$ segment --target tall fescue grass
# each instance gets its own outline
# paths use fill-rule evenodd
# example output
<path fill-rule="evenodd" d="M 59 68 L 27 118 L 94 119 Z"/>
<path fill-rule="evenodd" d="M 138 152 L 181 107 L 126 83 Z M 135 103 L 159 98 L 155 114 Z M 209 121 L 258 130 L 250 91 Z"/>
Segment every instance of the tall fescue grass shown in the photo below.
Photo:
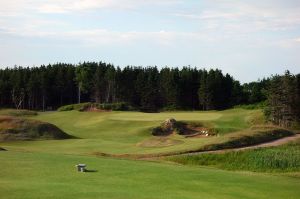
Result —
<path fill-rule="evenodd" d="M 244 170 L 262 172 L 289 172 L 300 171 L 300 140 L 293 143 L 277 147 L 254 149 L 250 150 L 230 152 L 215 154 L 207 154 L 189 155 L 175 156 L 167 158 L 168 160 L 176 162 L 181 164 L 192 165 L 196 165 L 211 166 L 223 169 L 234 170 Z"/>
<path fill-rule="evenodd" d="M 271 141 L 285 137 L 289 136 L 294 135 L 294 132 L 288 130 L 282 129 L 274 129 L 270 128 L 272 129 L 264 129 L 260 130 L 260 129 L 247 132 L 247 131 L 241 133 L 237 133 L 232 135 L 229 140 L 221 143 L 217 143 L 205 145 L 200 151 L 219 150 L 224 149 L 228 149 L 244 147 L 258 144 Z"/>

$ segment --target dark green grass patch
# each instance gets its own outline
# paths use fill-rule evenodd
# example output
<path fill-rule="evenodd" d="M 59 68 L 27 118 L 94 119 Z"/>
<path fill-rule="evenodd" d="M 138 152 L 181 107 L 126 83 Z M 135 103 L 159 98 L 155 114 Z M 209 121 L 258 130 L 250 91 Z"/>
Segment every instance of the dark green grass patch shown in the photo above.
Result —
<path fill-rule="evenodd" d="M 168 160 L 176 162 L 181 164 L 194 165 L 214 166 L 214 167 L 231 170 L 243 170 L 263 172 L 296 172 L 300 171 L 300 140 L 297 142 L 277 147 L 255 149 L 242 151 L 238 151 L 214 154 L 207 154 L 189 155 L 175 156 L 167 158 Z"/>
<path fill-rule="evenodd" d="M 90 107 L 92 103 L 88 102 L 87 103 L 73 104 L 71 104 L 59 107 L 58 110 L 59 111 L 64 111 L 79 110 L 77 111 L 81 110 L 86 109 L 84 108 Z"/>

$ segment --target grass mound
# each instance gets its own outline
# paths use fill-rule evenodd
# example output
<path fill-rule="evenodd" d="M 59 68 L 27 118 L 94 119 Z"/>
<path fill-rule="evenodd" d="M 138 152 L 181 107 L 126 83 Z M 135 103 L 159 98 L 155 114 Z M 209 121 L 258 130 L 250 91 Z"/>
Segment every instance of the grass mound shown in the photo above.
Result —
<path fill-rule="evenodd" d="M 172 118 L 165 120 L 161 125 L 152 129 L 152 135 L 157 136 L 167 136 L 173 133 L 178 133 L 176 134 L 182 135 L 188 137 L 193 137 L 202 135 L 206 136 L 210 136 L 216 134 L 210 129 L 206 128 L 200 123 L 193 122 L 189 123 L 178 121 Z"/>
<path fill-rule="evenodd" d="M 244 170 L 264 172 L 287 172 L 300 171 L 300 139 L 299 141 L 278 147 L 264 148 L 242 151 L 236 151 L 217 154 L 210 154 L 188 155 L 176 156 L 167 158 L 167 159 L 178 163 L 190 165 L 201 165 L 219 167 L 217 168 L 232 170 Z"/>
<path fill-rule="evenodd" d="M 0 151 L 7 151 L 5 149 L 0 147 Z"/>
<path fill-rule="evenodd" d="M 184 142 L 180 140 L 170 139 L 166 137 L 160 137 L 156 138 L 157 137 L 150 139 L 137 144 L 137 146 L 144 147 L 165 147 L 172 146 L 176 145 L 181 144 Z"/>
<path fill-rule="evenodd" d="M 233 135 L 235 136 L 230 136 L 230 139 L 227 141 L 222 143 L 218 143 L 204 146 L 202 149 L 206 151 L 213 150 L 227 149 L 243 147 L 254 145 L 271 141 L 285 137 L 289 136 L 294 135 L 294 133 L 290 131 L 283 129 L 274 129 L 270 128 L 268 129 L 264 129 L 260 130 L 258 129 L 250 133 L 249 132 L 238 134 Z"/>
<path fill-rule="evenodd" d="M 65 139 L 73 137 L 69 135 L 64 132 L 54 125 L 49 123 L 26 119 L 22 119 L 14 117 L 5 116 L 1 116 L 0 119 L 0 141 L 4 141 L 25 140 L 31 140 L 54 139 Z"/>
<path fill-rule="evenodd" d="M 14 109 L 2 109 L 4 110 L 0 110 L 0 115 L 13 116 L 17 117 L 24 116 L 34 116 L 38 115 L 38 113 L 34 111 L 22 109 L 18 110 Z"/>

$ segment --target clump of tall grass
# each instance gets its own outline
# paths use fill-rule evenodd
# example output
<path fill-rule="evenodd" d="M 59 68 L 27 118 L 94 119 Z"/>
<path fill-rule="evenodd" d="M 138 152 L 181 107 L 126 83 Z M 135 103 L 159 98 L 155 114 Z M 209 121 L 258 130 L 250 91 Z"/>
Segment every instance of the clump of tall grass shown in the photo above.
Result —
<path fill-rule="evenodd" d="M 262 172 L 289 172 L 300 171 L 300 139 L 298 142 L 285 145 L 277 147 L 265 148 L 254 149 L 242 151 L 236 151 L 217 154 L 207 154 L 187 155 L 175 156 L 167 158 L 168 160 L 183 164 L 192 165 L 199 165 L 212 166 L 223 169 L 234 170 L 244 170 Z"/>
<path fill-rule="evenodd" d="M 243 147 L 254 145 L 278 139 L 289 136 L 293 135 L 295 134 L 291 131 L 283 129 L 268 129 L 264 130 L 258 130 L 251 132 L 253 133 L 241 134 L 236 134 L 227 141 L 225 142 L 213 144 L 206 145 L 199 151 L 219 150 L 223 149 L 227 149 Z"/>

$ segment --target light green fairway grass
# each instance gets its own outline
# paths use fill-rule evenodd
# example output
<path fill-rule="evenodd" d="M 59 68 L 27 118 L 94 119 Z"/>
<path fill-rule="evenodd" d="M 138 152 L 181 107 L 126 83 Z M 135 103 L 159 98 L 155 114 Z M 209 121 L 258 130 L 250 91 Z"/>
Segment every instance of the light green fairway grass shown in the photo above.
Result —
<path fill-rule="evenodd" d="M 195 149 L 207 144 L 224 141 L 229 138 L 222 136 L 227 133 L 239 131 L 247 128 L 250 126 L 246 119 L 252 114 L 257 113 L 261 114 L 259 110 L 252 111 L 240 109 L 233 109 L 225 111 L 214 111 L 202 112 L 198 111 L 192 112 L 174 112 L 152 113 L 130 112 L 80 112 L 76 111 L 56 112 L 51 112 L 41 113 L 37 116 L 33 116 L 32 118 L 55 124 L 60 128 L 69 134 L 81 138 L 79 139 L 52 141 L 38 141 L 6 143 L 0 144 L 2 146 L 12 150 L 45 151 L 57 153 L 76 154 L 90 154 L 96 152 L 100 152 L 114 154 L 145 154 L 162 153 Z M 179 121 L 196 121 L 217 129 L 220 136 L 216 137 L 200 138 L 185 138 L 181 136 L 170 136 L 170 143 L 177 143 L 171 146 L 165 146 L 160 142 L 159 138 L 156 138 L 151 135 L 151 128 L 159 125 L 168 118 L 174 118 Z M 150 145 L 146 142 L 156 143 L 158 144 L 151 147 L 143 147 Z"/>
<path fill-rule="evenodd" d="M 249 173 L 239 173 L 205 168 L 201 168 L 137 161 L 121 160 L 83 156 L 40 153 L 12 152 L 0 152 L 1 171 L 0 174 L 0 198 L 11 199 L 62 198 L 66 199 L 83 198 L 87 199 L 91 198 L 130 199 L 195 199 L 203 198 L 208 199 L 245 199 L 256 198 L 267 199 L 280 199 L 284 198 L 288 199 L 299 198 L 300 193 L 299 184 L 299 178 L 294 178 L 288 177 Z M 87 163 L 88 169 L 97 170 L 96 172 L 78 173 L 73 166 L 78 163 Z"/>
<path fill-rule="evenodd" d="M 73 111 L 65 112 L 53 112 L 41 113 L 37 116 L 27 116 L 31 118 L 53 123 L 66 132 L 81 139 L 33 141 L 1 142 L 0 146 L 8 150 L 0 152 L 1 171 L 0 176 L 0 198 L 11 199 L 61 198 L 65 199 L 82 198 L 86 199 L 93 198 L 108 199 L 196 199 L 200 198 L 211 199 L 244 199 L 257 198 L 288 199 L 299 198 L 300 192 L 300 178 L 275 175 L 243 172 L 234 172 L 202 167 L 192 167 L 175 164 L 155 163 L 143 161 L 124 160 L 90 156 L 94 152 L 103 152 L 113 154 L 142 154 L 172 152 L 196 148 L 211 143 L 215 143 L 229 139 L 227 135 L 235 132 L 242 131 L 250 127 L 249 119 L 253 115 L 262 115 L 259 110 L 253 111 L 238 109 L 224 111 L 198 112 L 176 112 L 154 113 L 124 112 L 102 112 L 98 113 Z M 176 145 L 170 146 L 159 145 L 151 147 L 145 147 L 147 142 L 155 143 L 159 139 L 152 136 L 150 129 L 158 125 L 166 119 L 171 117 L 182 121 L 197 121 L 219 130 L 220 136 L 205 138 L 185 138 L 176 134 L 168 138 Z M 88 169 L 95 170 L 94 172 L 78 173 L 74 166 L 79 163 L 84 163 L 88 165 Z"/>

